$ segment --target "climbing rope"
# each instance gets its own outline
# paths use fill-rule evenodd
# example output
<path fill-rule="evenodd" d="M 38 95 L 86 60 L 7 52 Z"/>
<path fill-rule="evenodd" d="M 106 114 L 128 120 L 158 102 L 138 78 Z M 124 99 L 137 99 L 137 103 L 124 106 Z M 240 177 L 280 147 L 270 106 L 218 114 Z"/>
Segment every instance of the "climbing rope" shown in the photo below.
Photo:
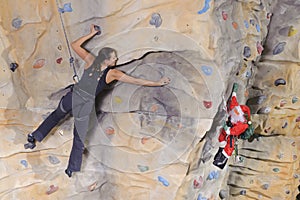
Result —
<path fill-rule="evenodd" d="M 63 21 L 62 14 L 63 13 L 59 12 L 60 19 L 63 30 L 63 31 L 67 45 L 69 56 L 70 67 L 74 68 L 73 69 L 73 74 L 74 72 L 73 79 L 76 84 L 78 81 L 78 77 L 75 66 L 74 61 L 74 59 L 72 55 L 70 45 L 66 32 L 65 26 Z M 58 11 L 59 9 L 59 5 L 58 0 L 56 0 L 56 4 Z"/>

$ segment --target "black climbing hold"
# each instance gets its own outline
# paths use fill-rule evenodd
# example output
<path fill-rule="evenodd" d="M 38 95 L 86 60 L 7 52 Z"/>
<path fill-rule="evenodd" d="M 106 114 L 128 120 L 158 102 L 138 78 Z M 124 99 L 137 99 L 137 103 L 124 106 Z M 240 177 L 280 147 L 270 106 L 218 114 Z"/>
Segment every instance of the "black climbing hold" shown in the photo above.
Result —
<path fill-rule="evenodd" d="M 100 35 L 101 34 L 101 30 L 100 26 L 96 25 L 94 25 L 94 29 L 99 32 L 96 33 L 96 35 Z"/>
<path fill-rule="evenodd" d="M 280 78 L 278 79 L 274 82 L 275 86 L 284 85 L 286 85 L 286 81 L 284 79 Z"/>
<path fill-rule="evenodd" d="M 245 45 L 243 55 L 247 58 L 249 58 L 251 55 L 251 51 L 250 47 L 246 46 Z"/>
<path fill-rule="evenodd" d="M 286 44 L 286 42 L 282 42 L 278 43 L 275 47 L 273 51 L 273 55 L 275 55 L 279 54 L 283 51 Z"/>
<path fill-rule="evenodd" d="M 246 190 L 241 190 L 240 193 L 240 195 L 246 195 Z"/>
<path fill-rule="evenodd" d="M 18 67 L 18 64 L 16 63 L 11 63 L 10 65 L 10 69 L 13 73 Z"/>

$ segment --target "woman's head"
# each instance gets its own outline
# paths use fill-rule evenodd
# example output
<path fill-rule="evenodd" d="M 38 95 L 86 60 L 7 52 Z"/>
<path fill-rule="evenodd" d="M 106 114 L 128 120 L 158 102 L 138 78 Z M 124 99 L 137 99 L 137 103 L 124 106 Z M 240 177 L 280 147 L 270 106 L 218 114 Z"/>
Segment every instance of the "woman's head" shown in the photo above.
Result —
<path fill-rule="evenodd" d="M 118 59 L 117 57 L 116 50 L 112 48 L 108 47 L 106 47 L 102 48 L 98 53 L 98 57 L 97 55 L 95 62 L 109 66 L 115 66 L 116 64 L 117 59 Z"/>

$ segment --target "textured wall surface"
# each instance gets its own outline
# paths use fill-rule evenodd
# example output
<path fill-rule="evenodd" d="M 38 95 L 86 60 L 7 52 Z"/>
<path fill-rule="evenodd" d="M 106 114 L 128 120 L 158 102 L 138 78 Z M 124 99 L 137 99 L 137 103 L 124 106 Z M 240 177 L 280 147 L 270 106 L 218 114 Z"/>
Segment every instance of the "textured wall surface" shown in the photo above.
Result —
<path fill-rule="evenodd" d="M 0 68 L 0 199 L 32 200 L 37 199 L 171 199 L 186 200 L 239 199 L 294 199 L 298 192 L 299 179 L 300 121 L 299 108 L 300 48 L 299 38 L 300 21 L 300 0 L 203 0 L 199 1 L 191 0 L 119 0 L 115 1 L 101 0 L 45 0 L 41 1 L 27 0 L 2 0 L 0 11 Z M 118 82 L 98 99 L 98 124 L 88 137 L 81 171 L 69 178 L 64 174 L 72 144 L 73 118 L 69 117 L 58 126 L 33 150 L 25 150 L 26 136 L 36 128 L 56 107 L 62 94 L 61 89 L 72 83 L 73 70 L 69 62 L 71 56 L 75 57 L 74 67 L 80 77 L 84 63 L 68 47 L 68 43 L 89 32 L 90 24 L 101 25 L 102 34 L 92 39 L 84 46 L 94 54 L 105 45 L 118 50 L 120 69 L 133 76 L 153 80 L 166 76 L 171 77 L 171 83 L 164 87 L 142 87 Z M 255 130 L 254 138 L 238 141 L 238 155 L 233 155 L 223 171 L 211 164 L 219 145 L 217 138 L 225 117 L 225 106 L 234 82 L 239 83 L 238 100 L 250 106 Z"/>

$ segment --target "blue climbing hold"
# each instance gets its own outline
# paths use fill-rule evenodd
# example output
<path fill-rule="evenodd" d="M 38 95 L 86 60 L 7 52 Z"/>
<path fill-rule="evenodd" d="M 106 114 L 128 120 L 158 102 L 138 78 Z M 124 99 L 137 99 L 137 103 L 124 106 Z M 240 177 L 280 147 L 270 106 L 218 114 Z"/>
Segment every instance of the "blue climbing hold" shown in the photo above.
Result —
<path fill-rule="evenodd" d="M 275 46 L 275 47 L 273 51 L 273 55 L 275 55 L 279 54 L 284 51 L 284 48 L 286 44 L 286 42 L 281 42 L 279 43 Z"/>
<path fill-rule="evenodd" d="M 26 160 L 21 160 L 20 162 L 23 166 L 27 168 L 28 166 L 28 164 Z"/>
<path fill-rule="evenodd" d="M 247 20 L 244 20 L 244 24 L 247 29 L 249 28 L 249 24 Z"/>
<path fill-rule="evenodd" d="M 198 196 L 197 200 L 207 200 L 207 198 L 206 197 L 202 197 L 201 192 Z"/>
<path fill-rule="evenodd" d="M 251 51 L 250 47 L 246 46 L 245 45 L 243 55 L 247 58 L 249 58 L 251 55 Z"/>
<path fill-rule="evenodd" d="M 259 24 L 256 24 L 256 28 L 257 32 L 260 32 L 260 28 Z"/>
<path fill-rule="evenodd" d="M 207 179 L 209 180 L 218 179 L 219 177 L 219 172 L 217 171 L 211 171 L 208 176 Z"/>
<path fill-rule="evenodd" d="M 151 24 L 149 25 L 153 25 L 157 28 L 160 27 L 162 23 L 162 19 L 159 13 L 153 13 L 151 17 L 151 19 L 149 23 Z"/>
<path fill-rule="evenodd" d="M 201 70 L 203 71 L 205 75 L 209 76 L 212 75 L 213 71 L 212 67 L 208 66 L 201 66 Z"/>
<path fill-rule="evenodd" d="M 164 178 L 162 176 L 158 176 L 158 181 L 160 181 L 163 185 L 167 187 L 168 185 L 169 187 L 169 182 Z"/>
<path fill-rule="evenodd" d="M 73 10 L 71 6 L 71 3 L 65 3 L 63 7 L 64 8 L 58 8 L 58 11 L 61 13 L 68 12 L 72 12 Z"/>
<path fill-rule="evenodd" d="M 199 11 L 198 10 L 198 14 L 202 14 L 208 11 L 210 7 L 209 4 L 211 0 L 205 0 L 205 4 L 203 8 Z"/>
<path fill-rule="evenodd" d="M 19 29 L 21 27 L 22 23 L 22 19 L 18 18 L 16 18 L 12 20 L 12 26 L 17 29 Z"/>

